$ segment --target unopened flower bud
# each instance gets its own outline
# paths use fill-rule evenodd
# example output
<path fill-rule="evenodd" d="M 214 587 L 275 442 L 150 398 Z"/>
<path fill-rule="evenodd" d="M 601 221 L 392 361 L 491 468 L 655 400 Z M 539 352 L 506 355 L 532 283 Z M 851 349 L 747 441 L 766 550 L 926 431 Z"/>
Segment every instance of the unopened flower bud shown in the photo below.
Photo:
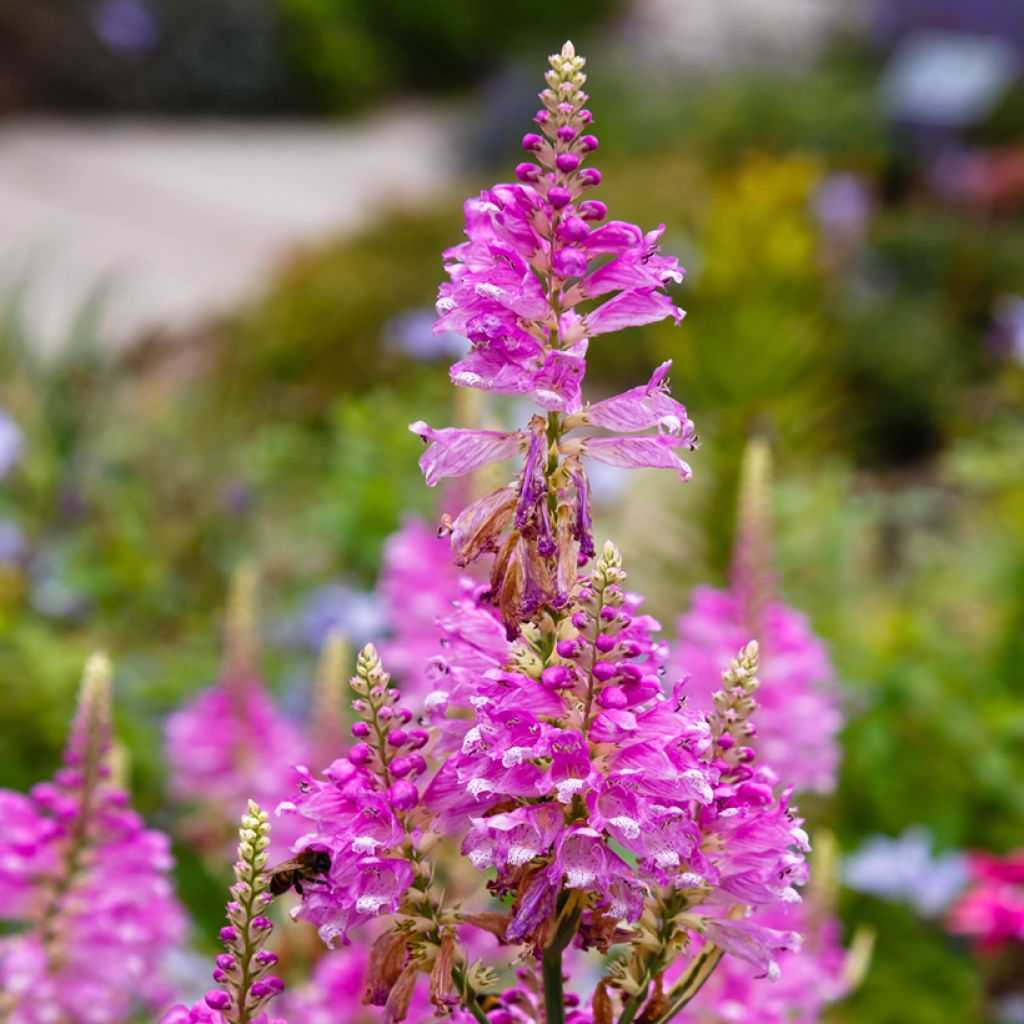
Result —
<path fill-rule="evenodd" d="M 580 173 L 579 178 L 582 184 L 588 187 L 593 187 L 599 185 L 602 179 L 602 175 L 600 171 L 595 168 L 588 167 L 583 169 Z"/>
<path fill-rule="evenodd" d="M 582 218 L 575 216 L 566 217 L 559 225 L 558 230 L 558 235 L 563 241 L 572 242 L 584 242 L 589 236 L 590 232 L 590 228 Z"/>
<path fill-rule="evenodd" d="M 213 989 L 206 992 L 204 999 L 206 1003 L 211 1009 L 218 1010 L 223 1010 L 228 1008 L 231 1002 L 231 998 L 227 992 L 219 989 Z"/>
<path fill-rule="evenodd" d="M 400 747 L 408 742 L 409 736 L 405 729 L 397 728 L 389 731 L 387 737 L 387 741 L 390 746 Z"/>
<path fill-rule="evenodd" d="M 535 133 L 527 133 L 522 140 L 522 146 L 525 151 L 536 151 L 540 149 L 543 143 L 542 137 Z"/>
<path fill-rule="evenodd" d="M 607 206 L 603 202 L 596 200 L 586 200 L 579 204 L 578 208 L 578 212 L 581 218 L 587 221 L 603 220 L 607 215 Z"/>
<path fill-rule="evenodd" d="M 570 203 L 572 198 L 571 193 L 566 189 L 559 186 L 555 186 L 548 190 L 547 199 L 551 206 L 556 209 L 564 207 Z"/>
<path fill-rule="evenodd" d="M 585 152 L 592 152 L 597 150 L 599 146 L 599 141 L 595 135 L 588 134 L 581 137 L 579 141 L 582 148 Z"/>
<path fill-rule="evenodd" d="M 595 678 L 602 682 L 606 682 L 614 678 L 618 675 L 618 671 L 615 665 L 610 662 L 604 661 L 599 661 L 594 664 L 593 670 L 593 674 Z"/>
<path fill-rule="evenodd" d="M 598 704 L 603 708 L 620 710 L 628 706 L 629 700 L 626 694 L 621 688 L 615 687 L 607 687 L 600 691 L 597 697 Z"/>
<path fill-rule="evenodd" d="M 367 764 L 373 758 L 373 752 L 369 745 L 362 743 L 358 743 L 349 751 L 348 758 L 351 763 L 358 766 Z"/>
<path fill-rule="evenodd" d="M 227 926 L 220 929 L 219 933 L 219 937 L 223 942 L 227 943 L 236 941 L 238 937 L 236 930 L 233 927 Z"/>
<path fill-rule="evenodd" d="M 596 638 L 595 645 L 600 652 L 607 653 L 611 651 L 616 646 L 616 638 L 606 634 L 601 634 Z"/>
<path fill-rule="evenodd" d="M 539 180 L 541 172 L 539 167 L 532 163 L 524 162 L 517 165 L 515 169 L 515 175 L 518 180 L 522 182 L 535 182 Z"/>
<path fill-rule="evenodd" d="M 572 678 L 572 674 L 568 667 L 561 665 L 553 665 L 544 669 L 541 674 L 541 682 L 546 688 L 554 690 L 562 688 L 571 684 Z"/>
<path fill-rule="evenodd" d="M 565 173 L 569 173 L 577 169 L 580 163 L 579 157 L 571 153 L 561 153 L 556 158 L 556 167 L 561 171 Z"/>
<path fill-rule="evenodd" d="M 357 721 L 351 727 L 351 734 L 357 738 L 366 738 L 370 733 L 370 727 L 368 723 L 364 721 Z"/>
<path fill-rule="evenodd" d="M 389 787 L 388 794 L 392 806 L 399 810 L 409 810 L 416 806 L 419 800 L 419 794 L 415 785 L 411 782 L 401 778 Z"/>
<path fill-rule="evenodd" d="M 216 956 L 215 960 L 216 966 L 225 971 L 230 971 L 236 966 L 236 958 L 231 953 L 223 953 Z"/>
<path fill-rule="evenodd" d="M 400 756 L 391 761 L 389 767 L 390 773 L 397 778 L 402 778 L 410 773 L 412 769 L 412 765 L 409 758 Z"/>
<path fill-rule="evenodd" d="M 411 749 L 416 750 L 422 749 L 429 741 L 429 734 L 426 730 L 420 729 L 415 729 L 408 732 L 408 742 Z"/>
<path fill-rule="evenodd" d="M 251 922 L 251 928 L 255 931 L 261 931 L 271 929 L 273 926 L 271 921 L 263 915 L 256 915 Z"/>
<path fill-rule="evenodd" d="M 570 659 L 575 658 L 579 651 L 579 644 L 574 640 L 560 640 L 556 645 L 556 650 L 559 657 Z"/>

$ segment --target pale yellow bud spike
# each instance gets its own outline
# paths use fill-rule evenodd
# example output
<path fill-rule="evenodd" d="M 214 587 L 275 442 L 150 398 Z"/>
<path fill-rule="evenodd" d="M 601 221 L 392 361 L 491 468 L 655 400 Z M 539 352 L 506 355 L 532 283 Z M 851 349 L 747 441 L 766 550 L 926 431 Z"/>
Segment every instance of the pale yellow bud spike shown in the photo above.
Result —
<path fill-rule="evenodd" d="M 85 665 L 79 691 L 74 743 L 81 743 L 80 753 L 84 759 L 87 777 L 96 770 L 107 743 L 111 716 L 112 664 L 105 652 L 99 651 L 90 656 Z"/>
<path fill-rule="evenodd" d="M 849 946 L 841 968 L 841 980 L 844 990 L 851 992 L 858 988 L 865 978 L 873 956 L 876 939 L 876 931 L 869 926 L 861 925 L 855 931 Z"/>
<path fill-rule="evenodd" d="M 343 706 L 347 673 L 351 657 L 351 651 L 348 639 L 341 631 L 332 631 L 328 636 L 323 647 L 318 668 L 313 701 L 313 723 L 314 743 L 321 762 L 326 765 L 339 755 L 344 725 Z"/>
<path fill-rule="evenodd" d="M 259 572 L 253 563 L 243 563 L 236 568 L 232 575 L 225 618 L 225 646 L 224 669 L 229 678 L 244 677 L 253 671 L 256 657 L 257 603 Z"/>
<path fill-rule="evenodd" d="M 770 446 L 763 437 L 754 437 L 747 443 L 741 466 L 732 572 L 732 583 L 746 627 L 762 640 L 764 612 L 774 593 L 771 496 L 772 490 L 772 459 Z"/>
<path fill-rule="evenodd" d="M 80 767 L 82 779 L 80 790 L 80 808 L 72 829 L 71 849 L 77 850 L 85 843 L 90 821 L 95 792 L 99 782 L 104 761 L 109 755 L 112 681 L 112 665 L 105 652 L 96 652 L 86 661 L 79 692 L 78 707 L 66 756 L 73 757 Z"/>
<path fill-rule="evenodd" d="M 119 789 L 126 791 L 130 789 L 131 765 L 131 755 L 127 746 L 119 741 L 114 741 L 109 757 L 110 769 L 110 779 L 112 784 Z"/>

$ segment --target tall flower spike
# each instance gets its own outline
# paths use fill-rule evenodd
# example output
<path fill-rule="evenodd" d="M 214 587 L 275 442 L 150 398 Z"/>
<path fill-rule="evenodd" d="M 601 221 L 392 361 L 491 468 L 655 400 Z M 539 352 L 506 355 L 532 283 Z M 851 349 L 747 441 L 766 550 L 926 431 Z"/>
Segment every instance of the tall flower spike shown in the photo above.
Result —
<path fill-rule="evenodd" d="M 541 131 L 524 136 L 523 145 L 533 159 L 516 167 L 517 184 L 498 184 L 465 204 L 467 240 L 444 253 L 450 281 L 440 286 L 435 331 L 460 333 L 471 343 L 470 353 L 451 368 L 452 380 L 457 386 L 530 397 L 541 413 L 518 431 L 435 429 L 421 421 L 410 427 L 429 446 L 420 463 L 429 486 L 520 455 L 524 461 L 512 494 L 505 486 L 479 498 L 444 526 L 451 535 L 457 564 L 464 567 L 484 553 L 494 553 L 489 598 L 500 610 L 510 636 L 517 636 L 521 623 L 567 604 L 578 562 L 586 563 L 594 554 L 586 459 L 622 468 L 668 468 L 687 480 L 691 472 L 678 451 L 697 447 L 697 437 L 683 405 L 669 396 L 666 378 L 670 364 L 661 365 L 647 384 L 590 406 L 581 398 L 589 338 L 671 317 L 678 323 L 683 317 L 666 290 L 683 278 L 677 260 L 659 254 L 663 226 L 646 234 L 636 225 L 614 221 L 593 228 L 608 213 L 602 203 L 583 197 L 602 180 L 599 171 L 585 165 L 598 146 L 586 104 L 584 61 L 569 42 L 552 58 L 536 120 Z M 593 429 L 614 431 L 625 436 L 594 436 Z M 602 302 L 584 313 L 576 308 L 597 299 Z M 584 436 L 567 437 L 575 430 L 589 430 Z"/>
<path fill-rule="evenodd" d="M 244 563 L 234 570 L 231 580 L 224 627 L 225 640 L 224 647 L 224 674 L 227 679 L 245 679 L 255 671 L 257 616 L 257 600 L 259 581 L 258 571 L 252 563 Z"/>
<path fill-rule="evenodd" d="M 429 445 L 420 462 L 429 486 L 516 457 L 520 463 L 507 482 L 443 521 L 460 568 L 492 555 L 489 585 L 454 600 L 438 622 L 442 640 L 421 729 L 409 728 L 394 688 L 372 648 L 359 655 L 355 680 L 355 746 L 318 778 L 301 771 L 295 800 L 281 809 L 310 821 L 301 846 L 322 845 L 333 865 L 323 885 L 304 893 L 300 916 L 317 924 L 327 942 L 376 917 L 389 918 L 371 956 L 369 997 L 389 1022 L 405 1015 L 417 974 L 429 973 L 434 1005 L 443 1012 L 455 997 L 478 1024 L 489 1020 L 476 994 L 488 975 L 467 965 L 455 945 L 455 926 L 482 928 L 519 952 L 522 988 L 505 990 L 490 1017 L 567 1024 L 589 1017 L 563 991 L 563 951 L 631 945 L 627 960 L 606 976 L 589 1016 L 661 1023 L 686 1006 L 726 953 L 748 961 L 759 974 L 778 975 L 777 952 L 797 946 L 798 935 L 756 921 L 753 913 L 798 902 L 807 840 L 772 770 L 756 763 L 753 736 L 756 646 L 744 647 L 714 704 L 700 709 L 679 681 L 666 692 L 660 675 L 668 654 L 639 596 L 628 593 L 620 554 L 611 543 L 596 553 L 590 515 L 589 458 L 623 468 L 668 468 L 689 477 L 678 451 L 697 445 L 692 423 L 667 387 L 668 363 L 656 368 L 647 383 L 592 404 L 581 395 L 588 341 L 611 330 L 680 315 L 666 289 L 682 277 L 677 261 L 659 254 L 660 234 L 606 219 L 605 206 L 583 195 L 601 179 L 586 163 L 599 144 L 588 128 L 582 59 L 568 43 L 552 60 L 537 125 L 522 143 L 534 159 L 516 168 L 517 184 L 498 185 L 466 203 L 466 241 L 445 253 L 450 281 L 440 288 L 437 329 L 463 334 L 471 350 L 451 371 L 457 386 L 530 397 L 536 409 L 518 430 L 411 427 Z M 432 892 L 433 848 L 453 839 L 507 909 L 452 911 Z M 661 981 L 670 962 L 686 960 L 684 975 L 667 991 Z M 486 599 L 498 608 L 501 625 L 478 603 Z M 464 873 L 452 872 L 445 884 L 465 885 Z"/>
<path fill-rule="evenodd" d="M 765 610 L 774 596 L 775 584 L 773 565 L 771 498 L 772 488 L 772 466 L 770 445 L 762 438 L 753 436 L 747 444 L 742 461 L 732 571 L 732 588 L 740 607 L 744 623 L 750 633 L 764 643 L 763 624 Z"/>
<path fill-rule="evenodd" d="M 185 921 L 167 877 L 172 866 L 167 836 L 147 829 L 128 805 L 128 795 L 111 783 L 111 665 L 105 655 L 96 654 L 87 663 L 64 763 L 52 782 L 37 784 L 27 796 L 0 789 L 0 918 L 19 921 L 21 929 L 0 939 L 0 1015 L 6 1024 L 36 1024 L 58 1020 L 65 1024 L 119 1024 L 144 1008 L 154 1009 L 164 1000 L 168 986 L 160 973 L 165 952 L 183 938 Z"/>
<path fill-rule="evenodd" d="M 691 701 L 707 707 L 719 684 L 719 666 L 745 639 L 756 635 L 761 646 L 761 677 L 764 684 L 759 694 L 756 746 L 761 760 L 799 791 L 829 792 L 834 788 L 840 752 L 837 735 L 843 722 L 834 675 L 824 643 L 813 633 L 806 617 L 775 597 L 776 582 L 773 565 L 771 499 L 771 455 L 766 440 L 755 438 L 749 443 L 742 464 L 731 586 L 727 591 L 698 586 L 692 594 L 690 610 L 680 618 L 672 670 L 690 675 L 688 691 Z"/>
<path fill-rule="evenodd" d="M 322 651 L 316 677 L 312 717 L 313 744 L 318 764 L 328 765 L 340 754 L 344 741 L 344 722 L 343 705 L 345 686 L 346 668 L 350 662 L 350 645 L 346 636 L 336 629 L 329 634 Z"/>
<path fill-rule="evenodd" d="M 279 712 L 257 674 L 256 575 L 253 567 L 245 565 L 234 573 L 225 619 L 225 650 L 220 678 L 167 718 L 165 729 L 167 753 L 170 764 L 169 791 L 174 800 L 195 806 L 186 823 L 191 841 L 204 852 L 220 854 L 230 844 L 236 812 L 251 797 L 263 805 L 274 806 L 290 792 L 292 766 L 309 761 L 312 752 L 294 724 Z M 275 843 L 282 855 L 298 836 L 283 828 L 275 829 Z"/>
<path fill-rule="evenodd" d="M 251 799 L 239 830 L 238 856 L 234 868 L 236 881 L 230 890 L 231 898 L 227 905 L 228 925 L 220 930 L 219 936 L 225 947 L 225 952 L 217 956 L 213 977 L 219 987 L 209 990 L 203 1000 L 189 1009 L 179 1004 L 168 1011 L 161 1020 L 161 1024 L 286 1024 L 282 1020 L 267 1022 L 266 1005 L 284 990 L 284 983 L 273 972 L 278 956 L 264 948 L 274 927 L 264 914 L 271 900 L 266 872 L 270 839 L 269 816 Z"/>

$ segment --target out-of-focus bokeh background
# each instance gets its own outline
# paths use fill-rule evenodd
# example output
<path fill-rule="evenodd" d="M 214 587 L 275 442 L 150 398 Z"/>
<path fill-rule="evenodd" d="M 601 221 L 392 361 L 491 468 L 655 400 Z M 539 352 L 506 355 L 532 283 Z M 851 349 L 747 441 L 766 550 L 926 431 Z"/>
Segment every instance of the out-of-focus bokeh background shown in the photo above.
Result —
<path fill-rule="evenodd" d="M 265 673 L 286 710 L 306 714 L 316 649 L 331 622 L 363 641 L 380 626 L 373 588 L 383 543 L 406 509 L 433 518 L 436 498 L 422 486 L 409 420 L 449 423 L 456 414 L 446 367 L 463 342 L 430 334 L 441 249 L 459 238 L 462 197 L 511 174 L 548 54 L 570 35 L 588 57 L 606 200 L 614 216 L 667 228 L 664 245 L 686 263 L 683 327 L 654 326 L 592 347 L 592 390 L 605 393 L 645 381 L 654 363 L 674 359 L 673 384 L 705 438 L 690 486 L 657 478 L 601 482 L 602 526 L 618 539 L 634 582 L 667 624 L 683 610 L 695 583 L 723 581 L 729 558 L 739 456 L 752 427 L 772 436 L 776 462 L 775 518 L 781 591 L 829 643 L 845 692 L 844 762 L 837 797 L 803 806 L 850 854 L 876 836 L 912 838 L 878 853 L 889 899 L 842 887 L 839 904 L 848 931 L 867 923 L 877 931 L 877 952 L 863 985 L 829 1019 L 874 1024 L 1009 1019 L 1005 951 L 987 957 L 943 928 L 943 900 L 918 898 L 947 852 L 1024 846 L 1024 5 L 1018 0 L 562 0 L 521 0 L 497 12 L 472 0 L 0 0 L 0 784 L 24 789 L 56 765 L 84 655 L 104 645 L 118 660 L 118 726 L 129 752 L 137 803 L 153 822 L 167 824 L 159 731 L 165 714 L 217 674 L 223 599 L 232 568 L 248 560 L 262 569 Z M 184 898 L 208 929 L 220 919 L 223 876 L 180 848 L 178 876 Z"/>

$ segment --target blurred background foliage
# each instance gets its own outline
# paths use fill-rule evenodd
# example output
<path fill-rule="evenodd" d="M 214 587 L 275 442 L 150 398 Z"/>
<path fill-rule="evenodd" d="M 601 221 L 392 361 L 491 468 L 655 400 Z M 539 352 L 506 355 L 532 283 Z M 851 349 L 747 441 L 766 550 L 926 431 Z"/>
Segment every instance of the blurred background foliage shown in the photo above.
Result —
<path fill-rule="evenodd" d="M 808 613 L 828 641 L 846 688 L 849 720 L 839 796 L 809 813 L 836 832 L 846 850 L 868 835 L 926 823 L 940 848 L 1019 847 L 1024 824 L 1024 367 L 996 338 L 999 302 L 1024 282 L 1024 224 L 1018 207 L 998 214 L 951 200 L 931 188 L 880 114 L 873 89 L 877 58 L 844 42 L 816 69 L 794 77 L 750 73 L 653 98 L 628 81 L 594 80 L 605 199 L 616 218 L 666 225 L 664 243 L 690 270 L 678 296 L 689 314 L 681 329 L 659 325 L 592 346 L 592 394 L 645 381 L 659 360 L 673 359 L 674 390 L 687 402 L 705 445 L 694 457 L 695 483 L 645 478 L 602 515 L 616 533 L 637 586 L 669 628 L 696 582 L 722 583 L 728 565 L 739 453 L 754 429 L 772 437 L 780 478 L 775 501 L 784 597 Z M 0 487 L 0 520 L 16 525 L 24 544 L 0 558 L 0 760 L 6 785 L 24 789 L 56 764 L 84 655 L 99 644 L 117 654 L 120 731 L 129 749 L 139 806 L 165 824 L 160 724 L 164 714 L 216 675 L 220 613 L 231 569 L 252 558 L 263 571 L 266 676 L 298 715 L 307 714 L 313 651 L 294 648 L 287 628 L 318 586 L 372 587 L 385 537 L 398 526 L 401 509 L 436 515 L 436 497 L 421 485 L 410 419 L 447 423 L 454 417 L 444 354 L 432 348 L 425 325 L 441 273 L 440 251 L 459 237 L 462 197 L 493 180 L 481 170 L 430 209 L 399 210 L 357 237 L 297 252 L 261 296 L 198 334 L 150 341 L 119 361 L 105 355 L 91 309 L 83 308 L 59 357 L 43 360 L 26 336 L 15 300 L 0 325 L 0 402 L 26 433 L 23 462 Z M 127 71 L 83 48 L 80 61 L 21 67 L 0 59 L 0 102 L 105 107 L 132 77 L 121 106 L 163 110 L 338 110 L 376 101 L 399 90 L 456 89 L 526 44 L 536 53 L 536 22 L 557 38 L 565 26 L 599 21 L 613 3 L 526 3 L 502 10 L 501 53 L 485 6 L 283 0 L 253 5 L 231 69 L 198 57 L 231 31 L 238 5 L 218 0 L 201 20 L 185 3 L 156 8 L 166 34 Z M 875 964 L 859 992 L 830 1019 L 871 1024 L 981 1020 L 982 968 L 936 924 L 915 918 L 909 909 L 846 893 L 842 913 L 850 928 L 870 922 L 880 935 Z M 0 5 L 0 51 L 57 29 L 56 4 Z M 215 921 L 217 870 L 184 851 L 179 871 L 184 896 L 200 916 Z M 492 139 L 522 129 L 518 106 L 495 131 L 494 117 L 466 144 L 508 172 L 513 150 L 496 152 Z M 192 78 L 168 64 L 183 59 L 175 44 L 203 23 Z M 984 128 L 998 142 L 1005 109 Z"/>
<path fill-rule="evenodd" d="M 502 9 L 499 31 L 495 31 L 494 12 L 486 4 L 457 2 L 435 5 L 406 0 L 158 0 L 142 4 L 134 0 L 36 0 L 31 4 L 0 0 L 0 110 L 21 109 L 276 114 L 349 112 L 412 93 L 450 93 L 479 81 L 491 69 L 535 49 L 539 25 L 553 38 L 583 34 L 617 10 L 616 0 L 565 0 L 554 7 L 541 0 L 521 0 Z"/>

